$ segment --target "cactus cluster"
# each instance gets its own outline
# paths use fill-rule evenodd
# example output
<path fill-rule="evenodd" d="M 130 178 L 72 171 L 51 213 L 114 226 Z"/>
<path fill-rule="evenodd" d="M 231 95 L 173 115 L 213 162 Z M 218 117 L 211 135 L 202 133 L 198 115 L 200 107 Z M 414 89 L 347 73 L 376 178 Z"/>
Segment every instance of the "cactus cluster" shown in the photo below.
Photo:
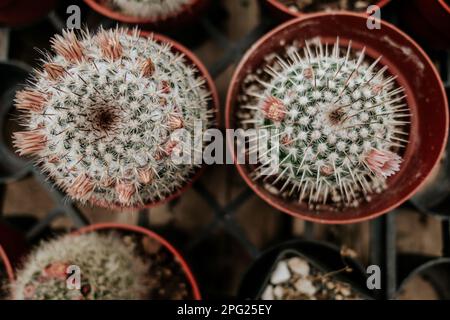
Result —
<path fill-rule="evenodd" d="M 357 207 L 364 198 L 369 201 L 371 193 L 383 191 L 386 187 L 386 179 L 399 171 L 402 160 L 400 153 L 408 142 L 409 109 L 406 102 L 403 88 L 397 85 L 395 76 L 388 75 L 386 66 L 378 67 L 381 57 L 373 61 L 365 57 L 365 50 L 355 51 L 349 42 L 347 49 L 342 49 L 338 38 L 334 45 L 323 45 L 316 39 L 305 43 L 302 53 L 295 45 L 286 50 L 286 58 L 278 56 L 266 66 L 264 75 L 257 76 L 254 82 L 259 84 L 247 89 L 247 103 L 241 106 L 247 113 L 247 119 L 241 119 L 241 125 L 258 129 L 275 130 L 279 138 L 278 171 L 272 175 L 266 175 L 264 163 L 253 171 L 253 179 L 263 179 L 267 188 L 276 194 L 305 203 L 316 209 L 324 208 Z"/>
<path fill-rule="evenodd" d="M 11 299 L 18 300 L 90 300 L 123 299 L 145 299 L 148 290 L 147 285 L 148 265 L 136 256 L 134 245 L 125 243 L 120 237 L 113 234 L 88 233 L 80 235 L 66 235 L 50 241 L 41 243 L 27 258 L 23 267 L 17 273 L 17 279 L 11 286 Z M 68 278 L 71 274 L 70 266 L 78 266 L 80 273 L 80 284 L 79 288 Z M 68 284 L 75 285 L 71 288 Z"/>
<path fill-rule="evenodd" d="M 37 164 L 57 186 L 74 199 L 105 207 L 133 207 L 163 199 L 183 186 L 196 170 L 196 164 L 179 164 L 171 158 L 173 152 L 182 150 L 182 142 L 172 134 L 179 128 L 192 135 L 195 123 L 201 123 L 203 131 L 209 127 L 214 111 L 209 108 L 209 92 L 196 66 L 186 62 L 182 53 L 174 53 L 169 43 L 159 42 L 151 38 L 140 37 L 138 30 L 117 29 L 110 30 L 100 29 L 94 36 L 85 31 L 78 35 L 71 31 L 64 31 L 62 35 L 56 35 L 50 42 L 56 55 L 46 54 L 42 69 L 37 70 L 30 85 L 16 94 L 16 106 L 23 114 L 21 121 L 26 130 L 14 133 L 13 140 L 20 155 L 34 156 Z"/>
<path fill-rule="evenodd" d="M 181 11 L 183 6 L 187 4 L 191 0 L 109 0 L 110 6 L 123 13 L 130 16 L 142 18 L 148 18 L 152 19 L 163 18 L 169 15 L 178 13 Z"/>

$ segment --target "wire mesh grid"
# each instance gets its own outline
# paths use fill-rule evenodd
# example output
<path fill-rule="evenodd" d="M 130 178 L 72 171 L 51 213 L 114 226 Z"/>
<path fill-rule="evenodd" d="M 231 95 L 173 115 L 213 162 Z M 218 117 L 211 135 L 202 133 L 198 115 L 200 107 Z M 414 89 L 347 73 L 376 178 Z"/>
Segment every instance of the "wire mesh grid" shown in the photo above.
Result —
<path fill-rule="evenodd" d="M 247 186 L 240 188 L 239 193 L 223 204 L 211 190 L 211 185 L 205 182 L 211 177 L 207 175 L 193 184 L 193 190 L 208 207 L 212 214 L 212 219 L 193 235 L 183 241 L 178 240 L 181 251 L 194 266 L 194 272 L 198 278 L 200 287 L 204 293 L 204 297 L 231 296 L 236 292 L 217 292 L 209 287 L 211 275 L 204 276 L 205 269 L 213 268 L 207 265 L 200 266 L 194 262 L 198 257 L 198 247 L 203 243 L 210 241 L 219 229 L 233 239 L 233 246 L 239 246 L 245 251 L 248 257 L 244 259 L 246 264 L 258 258 L 263 248 L 255 245 L 236 217 L 237 212 L 256 196 Z M 376 292 L 377 298 L 393 298 L 396 292 L 401 279 L 418 265 L 409 262 L 400 270 L 396 248 L 396 228 L 395 211 L 370 222 L 370 242 L 369 263 L 379 265 L 382 271 L 383 279 L 382 289 Z M 224 53 L 208 67 L 212 76 L 217 79 L 231 66 L 238 62 L 248 48 L 260 37 L 277 24 L 263 11 L 259 24 L 252 30 L 235 41 L 229 39 L 217 23 L 215 19 L 218 9 L 220 17 L 226 15 L 222 6 L 213 9 L 215 13 L 207 14 L 199 23 L 197 31 L 201 30 L 208 41 L 213 41 Z M 27 228 L 26 237 L 32 244 L 44 236 L 52 222 L 64 216 L 68 217 L 76 229 L 91 223 L 90 218 L 61 192 L 53 187 L 40 172 L 30 167 L 31 174 L 49 193 L 56 206 L 44 217 Z M 292 233 L 294 218 L 279 212 L 279 222 L 275 236 L 271 239 L 270 244 L 275 244 L 294 237 Z M 437 65 L 447 90 L 450 90 L 450 53 L 441 51 L 437 52 L 427 51 Z M 450 257 L 450 212 L 444 210 L 433 216 L 440 220 L 442 231 L 442 257 Z M 407 201 L 402 207 L 425 213 L 433 213 L 427 206 L 428 197 L 417 201 Z M 53 11 L 47 18 L 57 33 L 64 27 L 64 15 Z M 140 226 L 152 228 L 149 218 L 152 214 L 150 208 L 138 212 L 137 221 Z M 302 234 L 294 236 L 313 240 L 316 225 L 310 222 L 305 222 Z M 383 18 L 397 25 L 395 9 L 383 11 Z M 99 17 L 94 24 L 106 27 L 115 25 L 114 21 Z M 171 239 L 177 238 L 176 230 L 160 230 L 164 235 Z M 13 40 L 9 30 L 3 30 L 7 40 L 2 42 L 5 47 Z M 235 175 L 235 167 L 228 165 L 225 172 Z M 82 4 L 82 15 L 92 15 Z M 2 203 L 5 190 L 5 183 L 0 187 Z M 229 274 L 215 275 L 226 282 Z M 243 272 L 237 270 L 231 270 L 230 273 L 238 273 L 238 279 Z M 176 206 L 179 199 L 175 199 L 168 206 Z M 200 251 L 200 255 L 208 255 L 208 251 Z M 221 101 L 223 107 L 224 99 L 222 94 Z M 214 269 L 207 272 L 215 274 Z M 207 172 L 215 169 L 211 166 Z M 220 183 L 229 183 L 226 179 Z"/>

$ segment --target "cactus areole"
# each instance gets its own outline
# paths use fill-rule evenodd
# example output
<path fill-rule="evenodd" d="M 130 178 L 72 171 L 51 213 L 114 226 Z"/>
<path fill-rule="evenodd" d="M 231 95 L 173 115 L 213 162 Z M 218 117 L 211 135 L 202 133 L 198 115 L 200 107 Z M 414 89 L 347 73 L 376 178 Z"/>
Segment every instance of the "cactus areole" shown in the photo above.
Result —
<path fill-rule="evenodd" d="M 54 183 L 74 199 L 105 207 L 138 207 L 163 200 L 187 184 L 198 168 L 194 165 L 173 163 L 171 154 L 179 142 L 171 140 L 173 131 L 182 128 L 191 133 L 194 129 L 194 122 L 200 122 L 204 129 L 209 128 L 213 112 L 210 108 L 210 94 L 204 79 L 195 65 L 186 61 L 181 53 L 175 52 L 169 43 L 154 40 L 151 36 L 147 38 L 141 37 L 137 29 L 131 31 L 116 28 L 112 30 L 99 30 L 94 36 L 85 31 L 79 37 L 72 31 L 66 31 L 54 37 L 51 42 L 55 55 L 48 54 L 43 61 L 43 68 L 37 71 L 31 84 L 16 95 L 16 107 L 23 112 L 22 123 L 26 130 L 14 133 L 14 143 L 19 154 L 33 156 L 37 164 Z"/>

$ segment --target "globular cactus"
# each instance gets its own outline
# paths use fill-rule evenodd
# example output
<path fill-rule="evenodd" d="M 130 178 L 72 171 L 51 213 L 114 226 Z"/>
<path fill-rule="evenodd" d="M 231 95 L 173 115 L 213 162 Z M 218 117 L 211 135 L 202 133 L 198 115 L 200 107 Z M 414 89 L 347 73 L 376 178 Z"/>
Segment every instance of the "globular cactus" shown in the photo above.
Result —
<path fill-rule="evenodd" d="M 105 207 L 132 207 L 163 199 L 183 186 L 195 171 L 197 165 L 174 162 L 171 156 L 173 152 L 183 150 L 183 143 L 172 134 L 179 128 L 192 135 L 199 122 L 203 131 L 211 125 L 210 119 L 214 112 L 208 108 L 209 93 L 195 66 L 185 61 L 183 55 L 172 51 L 170 43 L 160 43 L 150 38 L 140 37 L 137 30 L 117 29 L 107 31 L 100 29 L 93 37 L 84 31 L 80 38 L 72 31 L 66 31 L 50 40 L 56 56 L 47 55 L 42 70 L 37 70 L 31 85 L 16 94 L 16 107 L 25 113 L 21 121 L 27 130 L 14 133 L 14 143 L 20 155 L 35 156 L 37 164 L 55 184 L 73 198 Z"/>
<path fill-rule="evenodd" d="M 182 10 L 183 6 L 187 4 L 191 0 L 122 0 L 109 0 L 112 7 L 121 12 L 127 15 L 136 17 L 145 18 L 157 19 L 158 18 L 163 18 L 169 15 L 178 13 Z"/>
<path fill-rule="evenodd" d="M 370 63 L 363 51 L 352 50 L 350 42 L 346 51 L 341 51 L 338 38 L 334 46 L 322 45 L 319 41 L 306 43 L 302 54 L 297 48 L 291 47 L 286 54 L 287 58 L 276 57 L 274 63 L 265 67 L 267 77 L 259 76 L 257 80 L 259 84 L 258 89 L 248 89 L 248 95 L 255 97 L 243 107 L 250 116 L 245 120 L 241 120 L 241 125 L 258 129 L 275 130 L 279 138 L 278 169 L 274 175 L 268 175 L 264 165 L 257 167 L 253 174 L 255 179 L 264 179 L 267 189 L 286 198 L 294 198 L 300 202 L 306 202 L 313 208 L 357 207 L 363 198 L 370 201 L 370 193 L 383 191 L 386 187 L 386 178 L 399 171 L 402 159 L 399 153 L 408 142 L 409 109 L 405 101 L 404 89 L 395 84 L 395 76 L 385 76 L 387 66 L 377 67 L 381 57 Z"/>
<path fill-rule="evenodd" d="M 126 244 L 119 236 L 112 234 L 105 234 L 89 233 L 78 235 L 68 235 L 43 243 L 28 256 L 23 267 L 17 273 L 17 279 L 11 286 L 11 299 L 18 300 L 95 300 L 118 299 L 145 299 L 148 291 L 148 265 L 137 256 L 133 244 Z M 70 266 L 77 266 L 80 276 L 79 289 L 75 282 L 68 277 L 73 275 L 75 280 L 76 275 L 71 273 Z"/>

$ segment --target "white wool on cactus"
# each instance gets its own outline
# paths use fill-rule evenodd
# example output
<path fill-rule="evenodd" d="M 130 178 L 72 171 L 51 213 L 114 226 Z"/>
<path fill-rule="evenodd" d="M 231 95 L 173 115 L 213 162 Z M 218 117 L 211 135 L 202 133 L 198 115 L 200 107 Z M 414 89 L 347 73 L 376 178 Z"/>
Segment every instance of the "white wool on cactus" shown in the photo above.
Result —
<path fill-rule="evenodd" d="M 31 85 L 18 93 L 16 97 L 16 107 L 23 112 L 22 122 L 27 130 L 14 133 L 14 144 L 20 154 L 34 156 L 37 164 L 57 186 L 64 190 L 72 198 L 106 207 L 131 207 L 163 199 L 184 185 L 192 176 L 196 169 L 195 165 L 175 163 L 171 157 L 172 152 L 181 146 L 182 141 L 174 140 L 172 133 L 181 127 L 193 136 L 195 122 L 201 123 L 203 131 L 210 126 L 213 112 L 209 107 L 210 94 L 195 65 L 186 62 L 182 54 L 173 52 L 169 43 L 141 37 L 137 29 L 133 31 L 118 28 L 111 30 L 100 30 L 93 36 L 86 31 L 79 37 L 72 31 L 66 31 L 52 39 L 51 43 L 56 55 L 47 55 L 43 62 L 43 70 L 37 70 Z"/>
<path fill-rule="evenodd" d="M 183 6 L 190 2 L 192 0 L 110 0 L 112 7 L 116 8 L 126 15 L 142 18 L 163 18 L 173 14 L 176 14 L 180 12 Z"/>
<path fill-rule="evenodd" d="M 317 39 L 313 42 L 306 42 L 302 53 L 292 47 L 287 52 L 287 60 L 277 56 L 274 63 L 265 66 L 266 77 L 257 77 L 259 86 L 245 93 L 255 98 L 242 108 L 252 115 L 242 121 L 242 125 L 259 129 L 278 130 L 280 145 L 278 173 L 269 176 L 263 162 L 253 173 L 254 179 L 264 179 L 270 190 L 318 208 L 322 205 L 358 206 L 362 198 L 369 199 L 371 193 L 380 192 L 386 188 L 386 178 L 399 171 L 402 158 L 397 154 L 408 142 L 409 109 L 405 101 L 404 89 L 396 84 L 396 76 L 386 76 L 387 66 L 378 67 L 381 57 L 370 63 L 365 56 L 365 50 L 357 51 L 351 48 L 351 41 L 346 49 L 341 51 L 338 38 L 334 46 L 322 45 Z M 250 154 L 258 150 L 249 150 Z"/>

